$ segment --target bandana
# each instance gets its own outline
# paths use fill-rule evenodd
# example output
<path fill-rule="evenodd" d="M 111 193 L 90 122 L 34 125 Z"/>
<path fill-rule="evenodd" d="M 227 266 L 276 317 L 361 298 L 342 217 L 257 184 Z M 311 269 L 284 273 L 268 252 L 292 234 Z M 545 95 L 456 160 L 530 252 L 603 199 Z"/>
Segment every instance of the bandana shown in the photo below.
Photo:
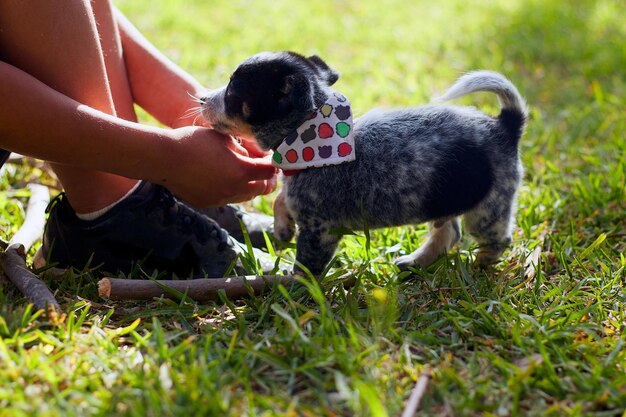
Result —
<path fill-rule="evenodd" d="M 273 165 L 282 169 L 285 175 L 292 175 L 300 170 L 313 167 L 321 167 L 331 165 L 336 165 L 356 160 L 355 151 L 352 114 L 349 102 L 346 97 L 338 93 L 334 92 L 317 111 L 313 112 L 310 117 L 299 127 L 285 138 L 273 153 Z"/>

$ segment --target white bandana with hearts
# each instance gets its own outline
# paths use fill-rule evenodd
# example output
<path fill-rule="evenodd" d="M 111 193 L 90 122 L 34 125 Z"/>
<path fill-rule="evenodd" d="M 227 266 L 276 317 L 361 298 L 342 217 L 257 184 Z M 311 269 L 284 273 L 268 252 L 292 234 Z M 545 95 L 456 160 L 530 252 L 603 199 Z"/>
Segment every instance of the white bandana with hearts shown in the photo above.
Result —
<path fill-rule="evenodd" d="M 273 165 L 281 169 L 288 175 L 294 171 L 315 167 L 321 167 L 329 165 L 336 165 L 356 160 L 355 151 L 352 114 L 349 102 L 346 97 L 338 93 L 334 92 L 317 111 L 298 128 L 284 139 L 274 152 L 273 159 Z"/>

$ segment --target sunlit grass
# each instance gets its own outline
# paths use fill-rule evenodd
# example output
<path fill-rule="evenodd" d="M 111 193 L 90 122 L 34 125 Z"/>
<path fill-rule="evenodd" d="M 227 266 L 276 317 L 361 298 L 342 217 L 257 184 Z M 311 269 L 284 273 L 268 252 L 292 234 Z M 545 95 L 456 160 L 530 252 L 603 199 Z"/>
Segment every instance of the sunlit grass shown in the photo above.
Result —
<path fill-rule="evenodd" d="M 420 372 L 431 370 L 433 376 L 418 415 L 619 416 L 626 410 L 626 383 L 624 346 L 626 258 L 626 104 L 626 48 L 626 8 L 622 1 L 412 1 L 224 1 L 122 0 L 115 2 L 151 41 L 208 87 L 220 86 L 240 61 L 258 51 L 287 49 L 320 56 L 343 74 L 336 87 L 348 96 L 359 114 L 375 106 L 420 105 L 442 92 L 460 73 L 481 67 L 502 72 L 516 84 L 532 108 L 528 128 L 520 146 L 526 172 L 520 195 L 514 244 L 494 270 L 482 271 L 473 268 L 475 244 L 467 237 L 446 257 L 411 276 L 394 268 L 392 258 L 417 249 L 426 231 L 424 226 L 387 229 L 345 237 L 326 281 L 279 289 L 254 299 L 200 303 L 186 299 L 131 303 L 110 303 L 98 298 L 94 273 L 74 271 L 60 280 L 46 279 L 69 314 L 64 324 L 47 323 L 10 285 L 0 286 L 0 415 L 120 416 L 215 415 L 398 416 Z M 4 239 L 13 234 L 24 216 L 24 180 L 42 174 L 25 166 L 3 170 L 0 191 L 0 226 Z M 459 101 L 495 113 L 498 104 L 492 95 L 480 94 Z M 351 272 L 358 278 L 353 289 L 329 284 L 333 278 Z M 269 213 L 271 199 L 257 199 L 252 206 Z"/>

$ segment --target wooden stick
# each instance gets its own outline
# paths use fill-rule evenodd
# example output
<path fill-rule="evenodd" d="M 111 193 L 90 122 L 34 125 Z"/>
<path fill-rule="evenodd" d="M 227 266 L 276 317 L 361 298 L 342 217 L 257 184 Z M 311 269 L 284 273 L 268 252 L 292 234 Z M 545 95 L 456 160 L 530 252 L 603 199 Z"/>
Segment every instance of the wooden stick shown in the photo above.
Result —
<path fill-rule="evenodd" d="M 421 373 L 412 391 L 406 406 L 403 412 L 401 417 L 413 417 L 416 413 L 418 411 L 421 400 L 424 395 L 429 383 L 431 375 L 429 370 L 425 372 Z"/>
<path fill-rule="evenodd" d="M 45 210 L 50 200 L 48 187 L 38 184 L 29 183 L 27 187 L 30 191 L 31 195 L 29 199 L 24 221 L 21 227 L 9 241 L 9 247 L 13 244 L 19 244 L 23 245 L 26 252 L 42 236 L 45 225 Z"/>
<path fill-rule="evenodd" d="M 219 290 L 223 290 L 229 298 L 241 297 L 249 294 L 249 287 L 253 290 L 254 294 L 259 294 L 276 283 L 287 285 L 297 282 L 295 276 L 291 275 L 282 276 L 270 275 L 252 276 L 240 276 L 225 278 L 211 278 L 184 280 L 141 280 L 123 279 L 107 277 L 102 279 L 97 283 L 100 296 L 113 300 L 147 300 L 157 297 L 164 296 L 169 298 L 173 297 L 164 287 L 170 288 L 181 293 L 185 293 L 192 299 L 198 301 L 208 301 L 217 299 Z"/>
<path fill-rule="evenodd" d="M 12 244 L 4 252 L 0 252 L 0 264 L 5 274 L 22 293 L 29 299 L 30 299 L 37 309 L 45 309 L 49 312 L 54 311 L 60 311 L 60 307 L 57 301 L 44 282 L 42 281 L 27 268 L 25 248 L 22 244 Z"/>
<path fill-rule="evenodd" d="M 63 318 L 59 304 L 45 283 L 29 270 L 26 264 L 26 251 L 42 236 L 45 225 L 45 209 L 49 201 L 49 192 L 47 187 L 37 184 L 28 184 L 31 194 L 23 224 L 6 246 L 0 253 L 0 266 L 4 274 L 34 305 L 38 309 L 45 309 L 53 320 L 62 322 Z"/>

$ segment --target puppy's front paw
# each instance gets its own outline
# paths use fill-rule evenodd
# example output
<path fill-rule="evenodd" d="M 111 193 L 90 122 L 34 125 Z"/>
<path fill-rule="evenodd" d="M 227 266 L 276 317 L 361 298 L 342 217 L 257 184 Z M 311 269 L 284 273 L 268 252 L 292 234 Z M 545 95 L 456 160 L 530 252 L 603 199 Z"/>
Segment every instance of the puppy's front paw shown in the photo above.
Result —
<path fill-rule="evenodd" d="M 476 266 L 481 269 L 487 269 L 497 263 L 502 253 L 500 250 L 496 251 L 491 251 L 479 250 L 475 262 Z"/>
<path fill-rule="evenodd" d="M 281 241 L 288 242 L 292 240 L 295 234 L 295 222 L 293 218 L 290 214 L 286 204 L 286 189 L 284 186 L 277 196 L 274 203 L 274 236 Z"/>
<path fill-rule="evenodd" d="M 292 240 L 295 234 L 295 225 L 293 221 L 285 221 L 275 218 L 274 231 L 274 236 L 281 241 L 288 242 Z"/>

